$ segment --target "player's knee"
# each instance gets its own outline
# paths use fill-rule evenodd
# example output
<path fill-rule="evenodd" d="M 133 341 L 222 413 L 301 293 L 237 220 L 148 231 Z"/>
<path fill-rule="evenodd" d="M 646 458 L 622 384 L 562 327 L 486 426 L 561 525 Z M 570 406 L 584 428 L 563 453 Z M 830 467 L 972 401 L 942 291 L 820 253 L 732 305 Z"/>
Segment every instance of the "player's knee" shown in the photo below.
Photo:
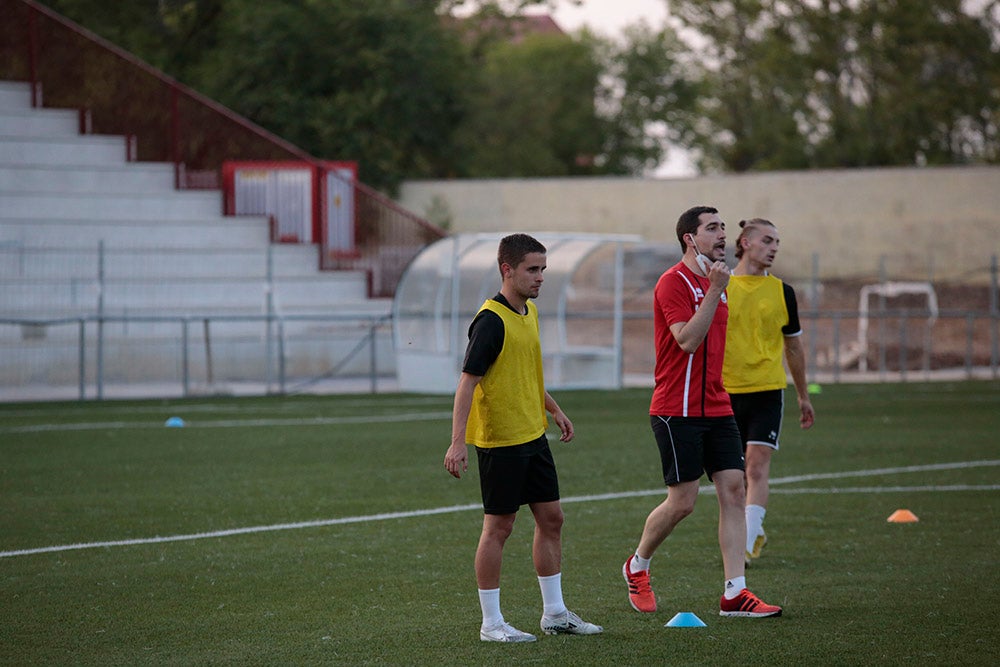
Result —
<path fill-rule="evenodd" d="M 668 509 L 674 516 L 676 520 L 682 519 L 693 513 L 697 496 L 684 497 L 671 499 L 668 505 Z"/>
<path fill-rule="evenodd" d="M 513 533 L 514 520 L 502 520 L 494 519 L 484 523 L 483 530 L 483 536 L 488 539 L 497 540 L 503 543 Z"/>
<path fill-rule="evenodd" d="M 564 523 L 564 514 L 561 509 L 548 511 L 535 517 L 537 526 L 542 530 L 549 533 L 559 533 Z"/>
<path fill-rule="evenodd" d="M 758 466 L 748 466 L 746 472 L 747 479 L 753 483 L 760 483 L 766 481 L 768 476 L 768 471 L 766 467 Z"/>

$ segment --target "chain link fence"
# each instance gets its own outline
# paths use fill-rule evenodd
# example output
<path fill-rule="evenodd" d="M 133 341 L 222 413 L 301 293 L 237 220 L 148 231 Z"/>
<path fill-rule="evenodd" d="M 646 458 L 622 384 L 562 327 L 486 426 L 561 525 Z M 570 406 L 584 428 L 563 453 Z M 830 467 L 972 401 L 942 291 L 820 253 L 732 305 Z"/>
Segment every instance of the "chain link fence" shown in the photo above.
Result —
<path fill-rule="evenodd" d="M 315 246 L 281 245 L 205 250 L 194 248 L 96 245 L 90 248 L 28 245 L 7 241 L 0 246 L 0 400 L 77 399 L 214 394 L 257 394 L 331 390 L 341 387 L 370 392 L 395 379 L 388 301 L 367 299 L 367 276 L 362 272 L 315 272 L 318 251 Z"/>
<path fill-rule="evenodd" d="M 349 272 L 298 272 L 295 261 L 275 262 L 275 253 L 302 253 L 301 264 L 313 266 L 315 248 L 277 245 L 206 251 L 136 245 L 92 248 L 31 247 L 8 241 L 0 245 L 0 400 L 104 399 L 149 396 L 244 395 L 308 392 L 372 392 L 397 390 L 390 302 L 366 299 L 365 274 Z M 997 258 L 987 258 L 975 281 L 920 280 L 917 273 L 896 274 L 887 260 L 867 275 L 823 280 L 818 258 L 810 275 L 780 276 L 796 288 L 810 383 L 997 378 L 1000 365 Z M 638 246 L 627 254 L 622 364 L 627 385 L 651 386 L 653 364 L 652 288 L 663 269 L 677 260 L 676 250 Z M 612 310 L 568 308 L 567 317 L 575 342 L 586 342 L 590 328 L 607 329 Z"/>

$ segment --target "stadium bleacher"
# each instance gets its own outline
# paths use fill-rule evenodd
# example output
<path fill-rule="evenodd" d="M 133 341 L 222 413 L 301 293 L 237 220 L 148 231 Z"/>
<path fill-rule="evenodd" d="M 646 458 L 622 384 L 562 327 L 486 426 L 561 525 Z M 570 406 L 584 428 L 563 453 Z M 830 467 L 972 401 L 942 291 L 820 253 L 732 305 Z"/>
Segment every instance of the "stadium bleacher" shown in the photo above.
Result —
<path fill-rule="evenodd" d="M 277 315 L 290 318 L 281 335 L 314 337 L 298 346 L 298 358 L 288 360 L 303 369 L 327 369 L 343 350 L 357 345 L 357 335 L 348 335 L 342 342 L 315 339 L 316 330 L 343 329 L 335 324 L 294 320 L 295 316 L 353 313 L 376 318 L 390 313 L 391 299 L 368 298 L 368 275 L 363 271 L 320 271 L 318 245 L 272 243 L 268 217 L 223 215 L 221 191 L 176 189 L 173 164 L 130 162 L 127 137 L 81 134 L 78 111 L 32 107 L 29 83 L 0 81 L 0 301 L 0 318 L 45 321 L 63 318 L 119 317 L 117 325 L 103 328 L 103 346 L 126 345 L 127 355 L 108 354 L 101 369 L 110 380 L 129 381 L 141 367 L 158 379 L 177 377 L 179 325 L 167 321 L 128 326 L 128 317 L 217 317 Z M 0 326 L 0 386 L 75 385 L 78 334 L 73 327 L 43 326 Z M 261 321 L 230 321 L 213 329 L 217 377 L 225 376 L 226 358 L 235 367 L 260 369 L 265 354 Z"/>

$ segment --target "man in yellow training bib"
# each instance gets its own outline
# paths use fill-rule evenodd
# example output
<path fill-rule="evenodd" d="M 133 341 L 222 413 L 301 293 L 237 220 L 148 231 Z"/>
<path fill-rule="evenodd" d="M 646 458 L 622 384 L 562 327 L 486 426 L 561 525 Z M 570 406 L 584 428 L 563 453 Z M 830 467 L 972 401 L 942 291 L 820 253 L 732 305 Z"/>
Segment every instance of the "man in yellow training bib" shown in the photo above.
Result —
<path fill-rule="evenodd" d="M 781 240 L 775 227 L 769 220 L 754 218 L 739 222 L 741 230 L 736 242 L 735 256 L 739 259 L 728 285 L 729 317 L 723 369 L 723 384 L 728 392 L 744 446 L 747 491 L 745 512 L 747 529 L 746 564 L 759 557 L 767 539 L 763 526 L 769 494 L 770 458 L 779 445 L 787 377 L 782 361 L 783 353 L 793 380 L 799 403 L 801 429 L 808 429 L 814 424 L 815 414 L 808 393 L 805 375 L 805 358 L 800 336 L 801 332 L 794 289 L 769 273 Z"/>
<path fill-rule="evenodd" d="M 482 615 L 480 640 L 494 642 L 533 642 L 536 637 L 507 623 L 500 610 L 500 576 L 503 546 L 512 532 L 518 508 L 527 503 L 535 519 L 532 555 L 544 606 L 540 625 L 545 634 L 601 634 L 602 627 L 585 621 L 565 607 L 561 585 L 561 531 L 563 520 L 556 469 L 545 433 L 547 425 L 546 411 L 551 414 L 564 443 L 574 438 L 573 424 L 544 387 L 538 311 L 531 299 L 537 298 L 546 266 L 546 247 L 528 234 L 514 234 L 501 239 L 497 254 L 502 283 L 499 293 L 485 301 L 469 328 L 469 342 L 454 400 L 451 442 L 443 462 L 447 471 L 458 479 L 468 468 L 467 443 L 476 446 L 485 518 L 474 563 Z"/>

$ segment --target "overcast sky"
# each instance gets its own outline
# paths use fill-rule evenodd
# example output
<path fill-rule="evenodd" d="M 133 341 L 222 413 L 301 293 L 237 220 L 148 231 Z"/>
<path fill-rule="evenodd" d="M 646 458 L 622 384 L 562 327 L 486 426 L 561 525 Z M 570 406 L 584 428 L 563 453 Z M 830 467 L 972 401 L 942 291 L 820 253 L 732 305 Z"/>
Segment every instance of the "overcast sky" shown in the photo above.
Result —
<path fill-rule="evenodd" d="M 563 30 L 571 33 L 586 24 L 593 32 L 608 36 L 616 36 L 623 27 L 643 19 L 653 27 L 659 27 L 663 22 L 667 13 L 665 0 L 584 0 L 581 6 L 575 7 L 570 2 L 560 1 L 557 10 L 551 14 Z"/>

